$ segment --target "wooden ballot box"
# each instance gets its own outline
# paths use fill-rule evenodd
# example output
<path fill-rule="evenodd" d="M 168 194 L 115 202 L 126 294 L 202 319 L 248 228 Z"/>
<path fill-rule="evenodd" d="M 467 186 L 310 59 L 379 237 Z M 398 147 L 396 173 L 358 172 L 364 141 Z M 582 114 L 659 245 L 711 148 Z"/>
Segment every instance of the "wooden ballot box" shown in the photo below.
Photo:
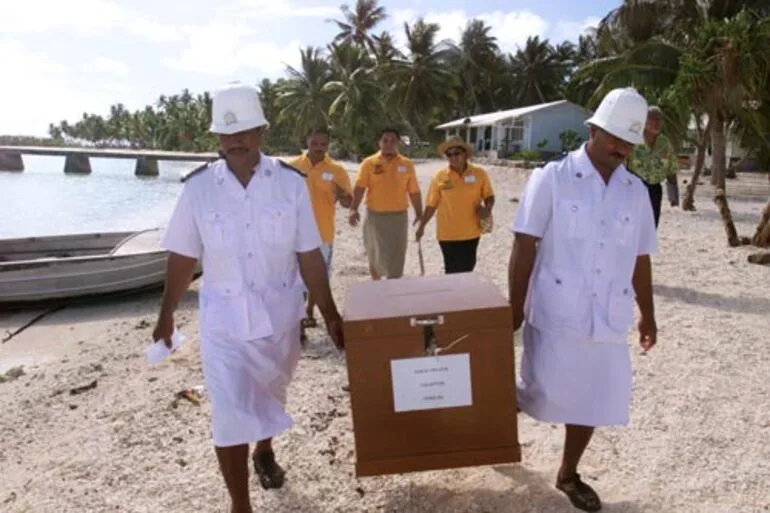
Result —
<path fill-rule="evenodd" d="M 344 305 L 344 330 L 356 453 L 356 476 L 367 476 L 514 462 L 520 461 L 516 406 L 512 319 L 509 303 L 492 281 L 477 272 L 362 282 L 350 286 Z"/>

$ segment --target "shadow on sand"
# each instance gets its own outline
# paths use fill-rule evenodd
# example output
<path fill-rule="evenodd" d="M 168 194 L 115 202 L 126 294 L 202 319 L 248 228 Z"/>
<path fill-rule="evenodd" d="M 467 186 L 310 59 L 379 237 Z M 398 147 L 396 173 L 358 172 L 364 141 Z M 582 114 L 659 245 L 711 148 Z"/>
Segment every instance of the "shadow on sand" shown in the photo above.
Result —
<path fill-rule="evenodd" d="M 750 296 L 727 296 L 720 294 L 703 292 L 684 287 L 670 286 L 659 284 L 655 284 L 654 289 L 655 295 L 681 301 L 685 303 L 692 304 L 734 313 L 739 313 L 761 315 L 766 316 L 770 310 L 770 298 L 766 297 Z"/>
<path fill-rule="evenodd" d="M 455 493 L 448 487 L 417 485 L 393 490 L 384 509 L 387 512 L 412 513 L 442 512 L 451 513 L 469 512 L 486 513 L 568 513 L 576 511 L 565 496 L 540 474 L 519 465 L 494 466 L 496 471 L 509 478 L 514 491 L 501 491 L 482 489 L 461 493 Z M 639 513 L 643 510 L 634 503 L 624 501 L 620 502 L 607 502 L 603 504 L 602 512 L 629 513 Z M 601 497 L 601 489 L 597 490 Z"/>

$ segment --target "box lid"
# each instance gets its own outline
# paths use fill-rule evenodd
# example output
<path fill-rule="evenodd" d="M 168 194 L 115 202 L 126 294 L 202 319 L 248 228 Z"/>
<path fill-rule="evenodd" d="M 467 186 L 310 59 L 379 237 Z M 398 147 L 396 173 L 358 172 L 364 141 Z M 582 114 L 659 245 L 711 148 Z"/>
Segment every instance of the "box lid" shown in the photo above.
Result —
<path fill-rule="evenodd" d="M 409 318 L 439 314 L 444 315 L 463 312 L 464 323 L 468 323 L 468 312 L 478 311 L 482 316 L 470 324 L 487 324 L 491 321 L 500 322 L 502 316 L 505 323 L 512 322 L 509 318 L 510 307 L 508 301 L 489 277 L 477 272 L 420 277 L 406 277 L 394 280 L 366 281 L 353 284 L 349 287 L 344 305 L 344 321 L 348 327 L 362 323 L 371 325 L 369 332 L 386 319 Z"/>

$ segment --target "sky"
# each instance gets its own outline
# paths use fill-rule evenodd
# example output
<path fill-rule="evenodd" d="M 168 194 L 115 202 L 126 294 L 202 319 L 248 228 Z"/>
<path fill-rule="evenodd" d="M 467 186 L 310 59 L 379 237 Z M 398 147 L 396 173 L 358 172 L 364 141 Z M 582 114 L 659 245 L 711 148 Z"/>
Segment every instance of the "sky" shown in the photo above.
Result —
<path fill-rule="evenodd" d="M 275 79 L 284 76 L 286 65 L 298 66 L 300 47 L 326 45 L 339 30 L 328 19 L 341 17 L 340 6 L 345 0 L 111 0 L 0 0 L 0 134 L 47 136 L 48 124 L 66 120 L 76 122 L 85 112 L 107 115 L 110 105 L 120 102 L 132 110 L 154 103 L 161 94 L 174 94 L 187 87 L 194 93 L 213 90 L 234 79 L 257 84 L 263 78 Z M 537 35 L 555 42 L 573 39 L 621 2 L 617 0 L 595 0 L 589 3 L 566 0 L 380 0 L 389 16 L 375 31 L 388 30 L 403 42 L 404 24 L 420 17 L 441 24 L 440 38 L 457 38 L 469 19 L 480 18 L 490 25 L 502 49 L 514 52 L 529 36 Z"/>

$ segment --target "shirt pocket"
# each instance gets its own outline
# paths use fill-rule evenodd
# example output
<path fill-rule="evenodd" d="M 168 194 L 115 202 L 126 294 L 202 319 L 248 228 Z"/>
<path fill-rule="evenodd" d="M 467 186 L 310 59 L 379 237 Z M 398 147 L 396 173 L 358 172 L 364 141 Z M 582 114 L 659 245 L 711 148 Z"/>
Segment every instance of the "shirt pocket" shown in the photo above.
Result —
<path fill-rule="evenodd" d="M 249 324 L 249 318 L 245 293 L 242 280 L 225 278 L 216 280 L 208 273 L 204 273 L 204 289 L 205 293 L 201 295 L 202 304 L 201 313 L 201 330 L 205 333 L 232 339 L 240 340 L 248 338 Z"/>
<path fill-rule="evenodd" d="M 258 213 L 259 217 L 260 239 L 268 249 L 281 250 L 292 249 L 296 237 L 297 221 L 296 211 L 291 204 L 285 204 L 275 203 L 268 205 L 262 206 Z"/>
<path fill-rule="evenodd" d="M 626 332 L 633 323 L 634 319 L 634 313 L 635 293 L 631 285 L 626 286 L 613 286 L 611 289 L 608 304 L 608 322 L 610 327 L 614 330 L 621 333 Z"/>
<path fill-rule="evenodd" d="M 616 243 L 622 246 L 629 246 L 633 245 L 636 233 L 635 226 L 635 218 L 632 213 L 625 209 L 617 209 L 614 216 L 614 236 Z"/>
<path fill-rule="evenodd" d="M 534 281 L 534 288 L 532 310 L 534 327 L 547 331 L 569 328 L 575 329 L 590 325 L 591 302 L 583 299 L 583 280 L 567 270 L 553 270 L 541 267 Z"/>
<path fill-rule="evenodd" d="M 564 234 L 568 239 L 578 240 L 582 240 L 588 237 L 590 226 L 590 211 L 588 203 L 582 200 L 572 199 L 566 199 L 559 201 L 558 206 L 559 221 L 563 224 Z"/>
<path fill-rule="evenodd" d="M 202 217 L 201 230 L 201 237 L 204 244 L 204 248 L 214 252 L 233 248 L 235 241 L 235 236 L 234 217 L 232 213 L 225 211 L 218 210 L 205 212 Z"/>

